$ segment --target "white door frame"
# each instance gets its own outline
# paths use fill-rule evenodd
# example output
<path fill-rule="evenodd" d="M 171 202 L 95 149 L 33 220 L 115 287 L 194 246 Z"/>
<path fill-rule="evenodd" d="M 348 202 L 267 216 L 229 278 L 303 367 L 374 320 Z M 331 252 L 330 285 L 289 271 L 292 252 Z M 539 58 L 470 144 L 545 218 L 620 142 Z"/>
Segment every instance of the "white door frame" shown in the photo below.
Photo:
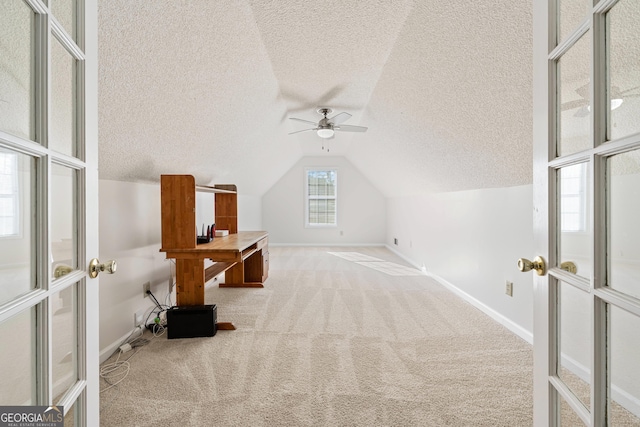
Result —
<path fill-rule="evenodd" d="M 86 245 L 84 267 L 87 268 L 91 259 L 99 256 L 99 202 L 98 197 L 99 191 L 98 172 L 98 0 L 84 0 L 85 67 L 84 82 L 85 111 L 84 112 L 85 148 L 84 152 L 86 165 L 84 193 L 85 207 L 85 237 L 84 241 Z M 99 359 L 99 276 L 92 280 L 87 276 L 87 285 L 85 289 L 85 310 L 84 329 L 81 333 L 85 343 L 86 408 L 86 426 L 96 426 L 100 424 Z"/>

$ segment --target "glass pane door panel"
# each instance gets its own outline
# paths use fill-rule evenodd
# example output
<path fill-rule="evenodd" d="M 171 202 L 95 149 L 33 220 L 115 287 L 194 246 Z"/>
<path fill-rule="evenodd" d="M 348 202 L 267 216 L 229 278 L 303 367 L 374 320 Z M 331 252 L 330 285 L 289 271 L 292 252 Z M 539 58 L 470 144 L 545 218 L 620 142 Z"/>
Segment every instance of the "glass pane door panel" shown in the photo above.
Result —
<path fill-rule="evenodd" d="M 0 405 L 19 405 L 23 406 L 36 404 L 36 350 L 35 339 L 36 333 L 35 308 L 30 308 L 0 323 L 0 343 L 2 343 L 2 351 L 0 351 L 0 393 Z"/>
<path fill-rule="evenodd" d="M 558 204 L 559 246 L 559 258 L 560 263 L 572 262 L 577 269 L 576 274 L 586 278 L 590 278 L 591 264 L 590 249 L 591 234 L 589 230 L 590 217 L 587 186 L 588 178 L 588 169 L 586 164 L 577 164 L 560 169 L 557 174 L 558 178 Z"/>
<path fill-rule="evenodd" d="M 611 426 L 640 426 L 640 318 L 614 306 L 609 306 L 610 318 L 610 338 L 609 336 L 611 358 L 610 363 L 610 389 L 609 394 L 611 401 Z"/>
<path fill-rule="evenodd" d="M 61 153 L 71 156 L 75 155 L 76 135 L 75 129 L 76 119 L 76 70 L 76 60 L 71 55 L 59 42 L 56 38 L 52 36 L 51 79 L 51 103 L 52 107 L 50 125 L 49 147 Z"/>
<path fill-rule="evenodd" d="M 570 34 L 577 29 L 580 24 L 588 18 L 591 7 L 590 2 L 593 0 L 559 0 L 558 14 L 559 18 L 558 27 L 559 40 L 563 40 Z"/>
<path fill-rule="evenodd" d="M 76 30 L 76 14 L 77 0 L 51 0 L 51 7 L 54 16 L 63 27 L 68 34 L 71 35 L 74 40 L 76 40 L 77 31 Z"/>
<path fill-rule="evenodd" d="M 640 228 L 639 224 L 640 212 L 640 149 L 611 157 L 607 161 L 607 186 L 609 206 L 607 216 L 609 257 L 608 272 L 608 285 L 617 290 L 640 299 Z"/>
<path fill-rule="evenodd" d="M 591 53 L 589 41 L 591 35 L 587 33 L 560 58 L 557 65 L 558 83 L 558 115 L 557 154 L 561 156 L 592 148 L 590 120 L 591 110 L 590 103 L 590 63 Z"/>
<path fill-rule="evenodd" d="M 29 156 L 6 149 L 0 149 L 0 301 L 0 305 L 28 292 L 36 287 L 34 251 L 36 246 L 35 241 L 35 221 L 34 217 L 35 195 L 34 184 L 35 180 L 36 160 Z"/>
<path fill-rule="evenodd" d="M 74 231 L 76 223 L 76 171 L 66 167 L 54 164 L 52 168 L 51 179 L 51 195 L 52 199 L 51 214 L 51 226 L 50 230 L 51 238 L 52 268 L 54 280 L 67 274 L 74 269 L 77 269 L 77 237 Z"/>
<path fill-rule="evenodd" d="M 77 320 L 77 284 L 73 284 L 52 297 L 51 303 L 52 315 L 52 374 L 54 403 L 57 403 L 64 393 L 75 383 L 78 378 L 77 371 L 77 362 L 78 358 L 77 349 L 77 333 L 78 329 Z"/>
<path fill-rule="evenodd" d="M 559 426 L 564 427 L 577 427 L 584 426 L 584 424 L 577 414 L 573 410 L 569 404 L 561 397 L 558 401 L 560 415 Z"/>
<path fill-rule="evenodd" d="M 66 412 L 64 419 L 64 426 L 67 427 L 72 427 L 81 424 L 77 422 L 76 417 L 76 411 L 75 411 L 77 400 L 71 408 L 65 408 L 65 412 Z"/>
<path fill-rule="evenodd" d="M 611 107 L 610 118 L 608 122 L 608 134 L 610 139 L 617 139 L 629 135 L 640 132 L 640 24 L 640 2 L 636 0 L 621 0 L 607 13 L 607 38 L 609 62 L 608 66 L 609 76 L 608 101 Z"/>
<path fill-rule="evenodd" d="M 586 407 L 590 407 L 590 392 L 591 340 L 591 331 L 590 298 L 589 294 L 575 287 L 564 282 L 559 282 L 558 309 L 558 355 L 559 365 L 557 374 L 563 381 L 582 402 Z"/>
<path fill-rule="evenodd" d="M 31 31 L 34 25 L 35 16 L 31 9 L 22 1 L 3 1 L 0 17 L 0 130 L 31 140 L 35 140 L 34 113 L 35 100 L 34 79 L 34 43 Z"/>

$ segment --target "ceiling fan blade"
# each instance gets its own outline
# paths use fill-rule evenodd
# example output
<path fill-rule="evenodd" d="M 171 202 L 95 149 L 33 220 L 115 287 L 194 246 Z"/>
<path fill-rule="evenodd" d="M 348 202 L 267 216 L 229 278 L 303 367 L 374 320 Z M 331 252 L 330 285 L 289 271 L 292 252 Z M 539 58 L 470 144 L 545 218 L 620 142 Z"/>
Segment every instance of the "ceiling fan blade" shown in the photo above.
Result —
<path fill-rule="evenodd" d="M 344 112 L 342 112 L 329 119 L 329 122 L 335 124 L 333 125 L 337 125 L 344 122 L 350 118 L 351 114 Z"/>
<path fill-rule="evenodd" d="M 582 99 L 580 100 L 575 100 L 566 102 L 561 104 L 561 110 L 564 111 L 587 106 L 589 103 L 586 99 Z"/>
<path fill-rule="evenodd" d="M 346 125 L 343 125 L 339 126 L 335 126 L 334 129 L 335 130 L 351 132 L 366 132 L 368 128 L 366 127 L 360 126 Z"/>
<path fill-rule="evenodd" d="M 315 126 L 319 125 L 318 124 L 317 122 L 314 122 L 302 119 L 291 117 L 289 118 L 292 120 L 294 120 L 306 123 L 311 124 Z"/>
<path fill-rule="evenodd" d="M 316 130 L 319 128 L 309 128 L 311 129 L 306 129 L 298 131 L 295 131 L 288 134 L 290 135 L 303 132 L 314 130 Z"/>

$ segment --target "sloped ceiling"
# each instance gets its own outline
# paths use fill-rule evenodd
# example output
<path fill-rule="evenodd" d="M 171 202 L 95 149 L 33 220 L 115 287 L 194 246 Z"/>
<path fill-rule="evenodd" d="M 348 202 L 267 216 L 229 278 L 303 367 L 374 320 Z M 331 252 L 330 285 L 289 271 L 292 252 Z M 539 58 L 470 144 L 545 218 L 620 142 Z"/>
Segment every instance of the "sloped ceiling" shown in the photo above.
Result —
<path fill-rule="evenodd" d="M 101 0 L 99 4 L 99 40 L 100 178 L 114 180 L 156 182 L 162 173 L 191 173 L 200 184 L 236 183 L 240 193 L 262 195 L 303 156 L 343 155 L 388 196 L 519 185 L 531 182 L 532 89 L 531 40 L 532 27 L 531 1 L 493 0 L 464 0 L 445 2 L 438 0 L 301 1 L 163 0 L 153 1 Z M 315 122 L 321 118 L 315 110 L 324 106 L 353 114 L 347 124 L 368 126 L 367 133 L 337 132 L 334 138 L 324 142 L 313 132 L 288 135 L 307 126 L 288 119 L 292 116 Z"/>

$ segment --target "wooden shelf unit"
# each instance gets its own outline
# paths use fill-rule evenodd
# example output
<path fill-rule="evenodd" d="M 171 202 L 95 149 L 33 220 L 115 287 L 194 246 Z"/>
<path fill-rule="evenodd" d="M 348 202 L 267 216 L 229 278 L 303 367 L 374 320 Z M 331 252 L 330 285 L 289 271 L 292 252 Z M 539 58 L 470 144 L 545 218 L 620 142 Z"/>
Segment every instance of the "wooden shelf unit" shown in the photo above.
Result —
<path fill-rule="evenodd" d="M 237 232 L 237 194 L 235 185 L 197 186 L 192 175 L 161 175 L 161 203 L 162 245 L 161 252 L 165 252 L 167 258 L 174 258 L 176 262 L 176 293 L 177 305 L 204 305 L 204 283 L 225 271 L 225 283 L 221 283 L 219 287 L 262 287 L 268 276 L 268 233 L 263 231 L 249 232 Z M 223 237 L 216 237 L 209 243 L 197 244 L 195 219 L 196 215 L 196 191 L 215 192 L 215 221 L 217 229 L 228 229 L 230 234 Z M 205 269 L 204 259 L 210 259 L 216 263 Z"/>

